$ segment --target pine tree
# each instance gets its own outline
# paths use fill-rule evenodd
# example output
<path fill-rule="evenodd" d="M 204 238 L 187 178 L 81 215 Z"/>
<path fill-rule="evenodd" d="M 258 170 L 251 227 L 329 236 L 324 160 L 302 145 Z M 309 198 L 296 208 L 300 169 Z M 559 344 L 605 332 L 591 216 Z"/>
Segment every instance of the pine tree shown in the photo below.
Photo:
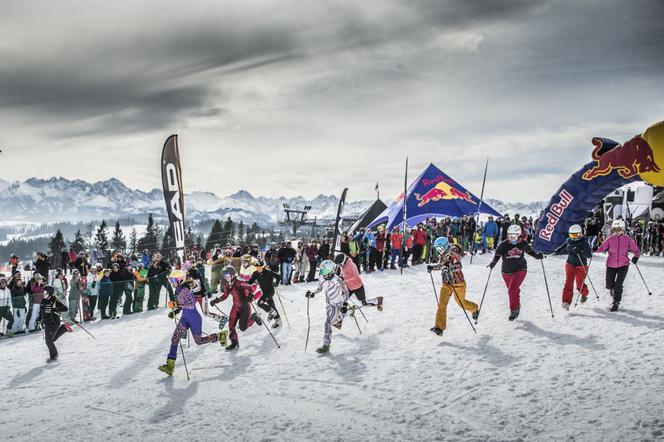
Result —
<path fill-rule="evenodd" d="M 137 241 L 137 246 L 138 250 L 142 251 L 147 249 L 150 254 L 152 254 L 158 250 L 159 246 L 159 242 L 158 229 L 154 222 L 153 216 L 150 212 L 149 216 L 145 235 Z"/>
<path fill-rule="evenodd" d="M 221 222 L 216 219 L 207 238 L 205 246 L 205 252 L 212 250 L 215 244 L 222 244 L 223 234 L 223 228 Z"/>
<path fill-rule="evenodd" d="M 111 242 L 114 250 L 121 250 L 124 254 L 127 244 L 125 237 L 124 239 L 124 234 L 120 226 L 119 221 L 116 221 L 115 227 L 113 232 L 113 236 Z"/>
<path fill-rule="evenodd" d="M 95 237 L 95 242 L 98 252 L 98 257 L 99 261 L 108 262 L 110 259 L 109 245 L 106 231 L 107 225 L 104 219 L 97 230 Z"/>
<path fill-rule="evenodd" d="M 58 229 L 55 235 L 51 240 L 48 245 L 49 250 L 51 255 L 51 261 L 56 267 L 61 268 L 63 263 L 62 262 L 62 256 L 61 258 L 62 251 L 66 249 L 66 245 L 62 234 L 60 230 Z"/>
<path fill-rule="evenodd" d="M 161 249 L 161 254 L 165 257 L 169 257 L 175 255 L 176 251 L 175 249 L 176 247 L 175 239 L 173 235 L 173 231 L 172 226 L 169 226 L 165 233 L 163 237 Z"/>
<path fill-rule="evenodd" d="M 129 241 L 129 245 L 130 249 L 132 255 L 137 253 L 137 233 L 135 227 L 132 227 L 132 229 L 130 233 Z"/>
<path fill-rule="evenodd" d="M 244 220 L 240 220 L 237 230 L 238 236 L 238 240 L 240 244 L 244 243 L 245 237 L 245 227 L 243 221 Z"/>
<path fill-rule="evenodd" d="M 196 237 L 196 245 L 197 249 L 201 252 L 201 256 L 203 254 L 202 243 L 202 235 L 200 234 L 199 233 Z"/>
<path fill-rule="evenodd" d="M 84 239 L 81 233 L 80 229 L 76 231 L 74 241 L 70 242 L 70 246 L 77 254 L 85 250 L 86 246 L 85 240 Z"/>
<path fill-rule="evenodd" d="M 185 248 L 190 250 L 193 245 L 194 245 L 194 241 L 195 239 L 192 231 L 191 226 L 189 226 L 185 234 Z"/>
<path fill-rule="evenodd" d="M 235 235 L 235 224 L 232 220 L 230 215 L 224 225 L 222 234 L 221 239 L 222 246 L 228 243 L 233 243 Z"/>

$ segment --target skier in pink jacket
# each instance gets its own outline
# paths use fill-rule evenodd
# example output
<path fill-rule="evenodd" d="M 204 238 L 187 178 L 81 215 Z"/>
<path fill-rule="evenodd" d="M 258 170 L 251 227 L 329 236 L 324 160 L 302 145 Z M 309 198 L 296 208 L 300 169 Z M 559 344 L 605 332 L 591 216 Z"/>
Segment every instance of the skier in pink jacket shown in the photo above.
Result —
<path fill-rule="evenodd" d="M 613 303 L 609 311 L 614 312 L 618 310 L 622 298 L 623 284 L 627 274 L 630 262 L 629 253 L 634 254 L 630 261 L 635 265 L 640 257 L 640 251 L 634 240 L 625 234 L 625 222 L 622 220 L 615 220 L 612 224 L 612 235 L 605 240 L 597 250 L 600 253 L 608 252 L 606 275 L 606 288 L 609 289 L 613 298 Z"/>

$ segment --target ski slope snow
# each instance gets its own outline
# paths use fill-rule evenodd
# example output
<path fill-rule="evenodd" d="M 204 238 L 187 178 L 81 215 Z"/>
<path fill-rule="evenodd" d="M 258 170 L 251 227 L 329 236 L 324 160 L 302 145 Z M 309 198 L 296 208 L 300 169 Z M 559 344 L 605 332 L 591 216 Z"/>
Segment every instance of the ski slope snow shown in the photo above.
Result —
<path fill-rule="evenodd" d="M 188 382 L 180 353 L 172 379 L 156 369 L 165 361 L 173 326 L 164 309 L 90 325 L 94 340 L 79 330 L 57 341 L 61 360 L 52 366 L 45 363 L 47 353 L 41 333 L 0 342 L 0 392 L 0 431 L 3 440 L 240 440 L 393 441 L 452 440 L 662 440 L 664 436 L 664 276 L 662 258 L 643 257 L 639 264 L 654 294 L 649 297 L 634 267 L 628 273 L 622 311 L 608 313 L 609 299 L 603 285 L 604 257 L 596 256 L 590 274 L 601 297 L 565 312 L 560 305 L 564 258 L 549 258 L 544 260 L 556 318 L 551 317 L 540 263 L 529 259 L 529 273 L 523 287 L 521 316 L 514 322 L 508 322 L 507 294 L 499 274 L 493 273 L 475 336 L 457 304 L 450 300 L 447 330 L 442 338 L 431 333 L 436 308 L 431 281 L 424 267 L 363 275 L 369 297 L 384 295 L 385 312 L 365 308 L 368 323 L 359 315 L 360 334 L 353 320 L 347 317 L 341 331 L 334 330 L 330 355 L 319 356 L 313 350 L 322 344 L 325 300 L 320 295 L 311 301 L 311 333 L 308 352 L 303 352 L 307 327 L 305 290 L 314 284 L 303 284 L 280 288 L 292 330 L 285 325 L 275 333 L 282 347 L 278 350 L 264 328 L 255 326 L 240 335 L 241 350 L 226 354 L 217 343 L 184 349 L 191 378 Z M 489 256 L 478 256 L 471 265 L 464 259 L 469 299 L 479 302 L 486 279 Z M 214 332 L 217 323 L 205 318 L 203 331 Z M 228 312 L 228 300 L 220 307 Z"/>

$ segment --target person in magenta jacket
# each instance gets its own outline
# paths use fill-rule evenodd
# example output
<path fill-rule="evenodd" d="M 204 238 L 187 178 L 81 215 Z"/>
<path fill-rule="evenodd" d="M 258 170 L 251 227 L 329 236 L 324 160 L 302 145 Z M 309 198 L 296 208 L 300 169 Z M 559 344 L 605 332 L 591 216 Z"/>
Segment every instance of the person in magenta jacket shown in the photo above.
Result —
<path fill-rule="evenodd" d="M 606 275 L 606 288 L 609 289 L 613 298 L 613 303 L 609 311 L 614 312 L 618 310 L 622 298 L 623 284 L 627 274 L 630 262 L 629 253 L 634 254 L 630 261 L 635 265 L 640 257 L 640 251 L 634 240 L 625 234 L 625 222 L 621 220 L 615 220 L 611 226 L 613 234 L 606 239 L 600 246 L 597 251 L 600 253 L 608 252 Z"/>

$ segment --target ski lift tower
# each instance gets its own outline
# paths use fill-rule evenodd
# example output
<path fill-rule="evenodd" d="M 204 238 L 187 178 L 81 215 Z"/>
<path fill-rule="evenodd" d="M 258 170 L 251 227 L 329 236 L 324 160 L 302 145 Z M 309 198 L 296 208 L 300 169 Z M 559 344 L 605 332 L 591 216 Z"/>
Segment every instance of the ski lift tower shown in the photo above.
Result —
<path fill-rule="evenodd" d="M 289 205 L 284 203 L 283 206 L 285 214 L 285 219 L 279 222 L 280 225 L 288 225 L 292 226 L 292 232 L 294 237 L 297 236 L 297 232 L 299 227 L 310 225 L 315 225 L 315 220 L 307 220 L 307 213 L 311 210 L 312 206 L 306 206 L 301 210 L 291 209 Z"/>

